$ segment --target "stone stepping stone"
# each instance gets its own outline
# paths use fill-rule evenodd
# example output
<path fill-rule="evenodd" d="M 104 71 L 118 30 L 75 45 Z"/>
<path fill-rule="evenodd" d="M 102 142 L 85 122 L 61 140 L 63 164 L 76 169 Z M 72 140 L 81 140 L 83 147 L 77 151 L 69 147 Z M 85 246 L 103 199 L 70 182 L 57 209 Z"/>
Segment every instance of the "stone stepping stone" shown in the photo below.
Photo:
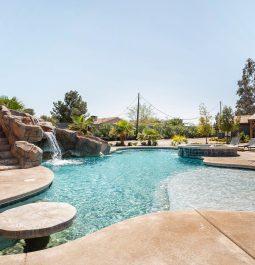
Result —
<path fill-rule="evenodd" d="M 66 203 L 46 202 L 39 202 L 37 203 L 33 203 L 7 210 L 0 214 L 0 235 L 5 237 L 9 239 L 25 239 L 26 244 L 24 252 L 27 252 L 39 250 L 45 248 L 49 241 L 51 234 L 61 231 L 65 229 L 71 225 L 76 216 L 76 209 L 72 206 Z"/>

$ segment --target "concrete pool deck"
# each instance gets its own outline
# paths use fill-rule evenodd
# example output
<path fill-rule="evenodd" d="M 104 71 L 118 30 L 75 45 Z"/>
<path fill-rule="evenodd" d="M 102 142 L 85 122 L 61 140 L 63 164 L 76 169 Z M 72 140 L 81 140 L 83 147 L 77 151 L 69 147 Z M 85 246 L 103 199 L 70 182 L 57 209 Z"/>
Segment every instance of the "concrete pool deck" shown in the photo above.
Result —
<path fill-rule="evenodd" d="M 26 169 L 17 169 L 4 171 L 0 171 L 0 206 L 10 203 L 14 202 L 23 198 L 25 198 L 47 189 L 51 184 L 53 180 L 54 175 L 52 171 L 42 166 L 35 167 Z"/>
<path fill-rule="evenodd" d="M 250 151 L 246 151 L 240 152 L 239 150 L 238 155 L 240 156 L 234 157 L 204 157 L 204 161 L 203 159 L 204 164 L 209 166 L 224 167 L 232 168 L 245 169 L 250 169 L 255 170 L 255 153 Z"/>
<path fill-rule="evenodd" d="M 0 257 L 0 265 L 46 265 L 48 264 L 75 265 L 165 265 L 169 264 L 188 265 L 255 265 L 255 213 L 249 212 L 194 211 L 188 212 L 159 212 L 137 217 L 115 224 L 84 237 L 53 248 L 31 253 L 6 256 Z"/>

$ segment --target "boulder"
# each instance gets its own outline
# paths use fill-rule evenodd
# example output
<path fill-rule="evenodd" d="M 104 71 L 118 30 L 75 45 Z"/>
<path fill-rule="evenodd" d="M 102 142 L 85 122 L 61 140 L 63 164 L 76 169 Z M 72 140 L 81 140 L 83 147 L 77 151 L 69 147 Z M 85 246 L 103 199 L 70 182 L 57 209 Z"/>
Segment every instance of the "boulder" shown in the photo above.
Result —
<path fill-rule="evenodd" d="M 77 157 L 98 156 L 101 154 L 108 154 L 110 150 L 110 145 L 105 141 L 99 138 L 91 136 L 82 136 L 78 133 L 74 131 L 66 129 L 61 129 L 57 128 L 55 131 L 56 136 L 57 140 L 60 145 L 62 152 L 63 157 L 73 156 Z"/>
<path fill-rule="evenodd" d="M 8 140 L 8 142 L 11 146 L 11 152 L 19 161 L 21 168 L 27 168 L 37 166 L 41 164 L 42 158 L 42 150 L 38 147 L 31 143 L 42 141 L 43 135 L 43 131 L 41 127 L 37 124 L 35 118 L 29 114 L 16 111 L 10 110 L 4 106 L 0 106 L 0 127 L 3 131 Z"/>
<path fill-rule="evenodd" d="M 39 121 L 39 125 L 43 130 L 45 132 L 54 132 L 55 128 L 55 126 L 53 126 L 51 122 L 43 121 Z"/>
<path fill-rule="evenodd" d="M 11 144 L 13 144 L 16 140 L 32 142 L 32 143 L 41 141 L 43 137 L 43 132 L 42 128 L 38 125 L 34 125 L 33 122 L 33 118 L 31 115 L 15 111 L 12 111 L 8 110 L 5 106 L 1 106 L 0 109 L 0 124 L 2 128 L 10 143 Z"/>
<path fill-rule="evenodd" d="M 42 160 L 43 151 L 38 147 L 31 143 L 29 143 L 25 141 L 16 141 L 12 146 L 11 153 L 17 158 L 18 158 L 21 168 L 28 168 L 38 166 L 41 164 Z"/>

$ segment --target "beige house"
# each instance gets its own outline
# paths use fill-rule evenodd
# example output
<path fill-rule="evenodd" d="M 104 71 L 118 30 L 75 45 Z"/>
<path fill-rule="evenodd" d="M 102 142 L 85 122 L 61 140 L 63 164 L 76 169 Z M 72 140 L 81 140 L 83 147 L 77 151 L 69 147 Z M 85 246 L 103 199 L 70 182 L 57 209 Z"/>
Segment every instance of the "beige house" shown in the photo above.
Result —
<path fill-rule="evenodd" d="M 121 118 L 117 117 L 100 118 L 96 117 L 98 116 L 93 116 L 94 120 L 93 124 L 97 126 L 104 125 L 111 125 L 116 124 L 118 121 L 123 120 Z"/>
<path fill-rule="evenodd" d="M 235 118 L 239 119 L 240 127 L 240 131 L 244 131 L 245 133 L 246 134 L 250 136 L 250 138 L 254 138 L 255 136 L 255 114 L 251 115 L 244 115 L 238 116 Z"/>

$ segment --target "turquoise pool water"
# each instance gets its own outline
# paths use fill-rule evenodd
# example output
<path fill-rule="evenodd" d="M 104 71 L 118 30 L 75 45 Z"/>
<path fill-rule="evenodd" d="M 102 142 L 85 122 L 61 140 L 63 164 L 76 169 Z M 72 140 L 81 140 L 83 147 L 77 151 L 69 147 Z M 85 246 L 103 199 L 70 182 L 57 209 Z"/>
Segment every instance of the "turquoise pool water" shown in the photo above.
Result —
<path fill-rule="evenodd" d="M 77 208 L 77 219 L 71 228 L 52 236 L 50 246 L 66 242 L 80 237 L 125 219 L 155 211 L 166 210 L 181 210 L 196 207 L 241 210 L 255 210 L 255 172 L 251 171 L 206 167 L 200 160 L 183 158 L 179 158 L 175 150 L 159 150 L 125 151 L 119 151 L 111 155 L 92 158 L 84 158 L 43 163 L 55 173 L 53 185 L 47 191 L 20 204 L 41 200 L 46 201 L 57 201 L 68 202 Z M 18 242 L 15 246 L 8 249 L 4 253 L 20 252 L 22 248 L 22 242 Z"/>

